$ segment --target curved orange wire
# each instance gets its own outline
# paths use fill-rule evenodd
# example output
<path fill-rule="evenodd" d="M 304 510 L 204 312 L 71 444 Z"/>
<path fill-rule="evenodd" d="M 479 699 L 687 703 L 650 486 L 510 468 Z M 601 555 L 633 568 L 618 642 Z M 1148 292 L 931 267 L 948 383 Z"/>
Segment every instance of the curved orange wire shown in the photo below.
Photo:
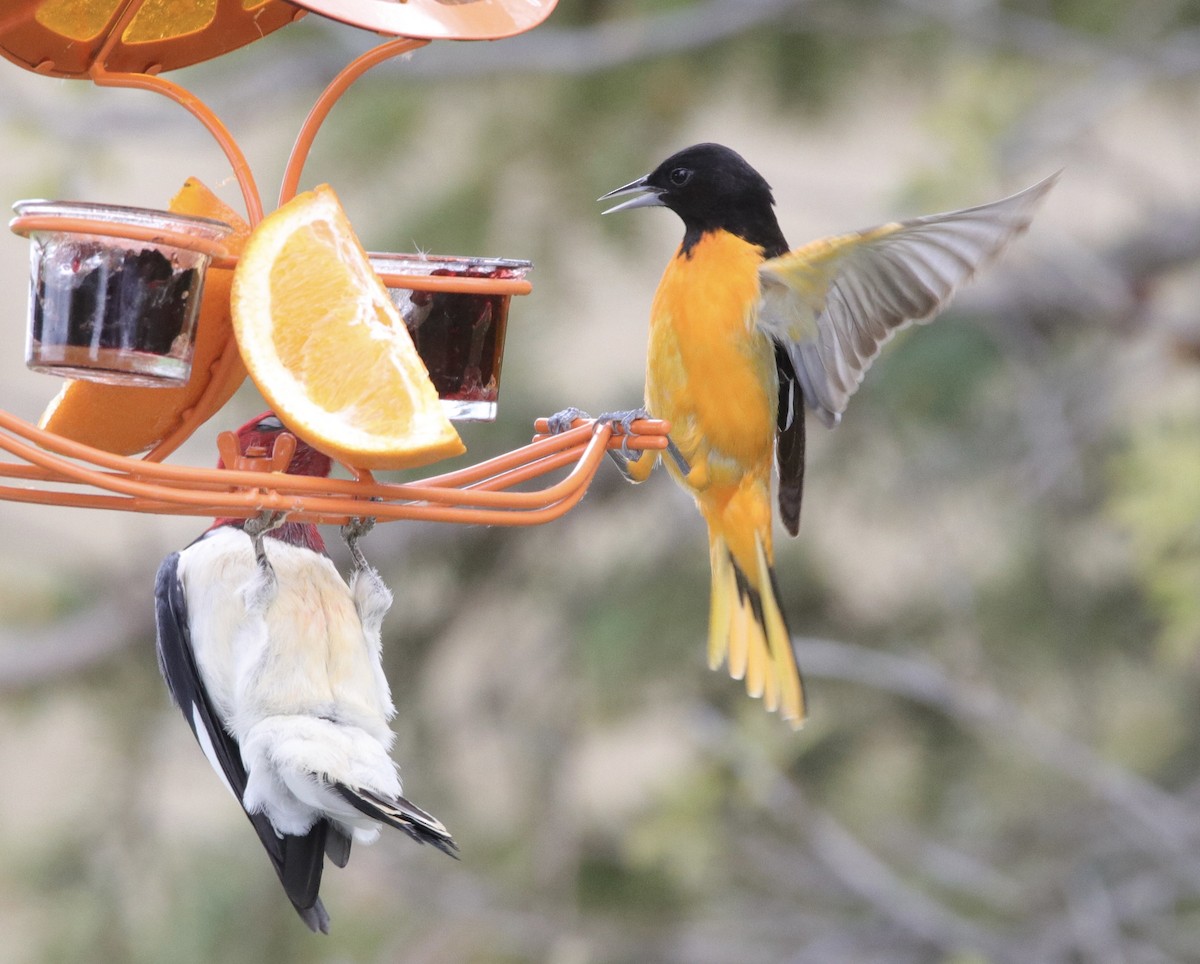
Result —
<path fill-rule="evenodd" d="M 181 230 L 78 216 L 40 215 L 18 215 L 9 222 L 10 230 L 23 237 L 35 232 L 85 234 L 158 244 L 194 251 L 208 256 L 217 267 L 229 267 L 237 263 L 220 241 Z"/>
<path fill-rule="evenodd" d="M 635 422 L 629 439 L 622 438 L 611 425 L 584 421 L 562 434 L 545 437 L 474 466 L 414 483 L 379 483 L 365 470 L 355 479 L 317 478 L 250 469 L 207 469 L 168 465 L 116 456 L 45 432 L 0 410 L 0 448 L 21 460 L 20 464 L 0 463 L 0 475 L 30 484 L 26 487 L 0 485 L 0 499 L 131 511 L 236 517 L 248 517 L 264 510 L 284 511 L 299 521 L 338 523 L 358 514 L 385 520 L 408 519 L 488 525 L 535 525 L 557 518 L 578 502 L 588 488 L 606 448 L 625 445 L 636 450 L 665 448 L 667 424 L 653 419 Z M 566 477 L 534 491 L 509 491 L 512 487 L 569 466 Z M 100 489 L 100 493 L 75 491 L 70 485 Z M 37 483 L 69 488 L 37 488 Z"/>
<path fill-rule="evenodd" d="M 96 85 L 148 90 L 164 95 L 178 103 L 194 115 L 214 137 L 232 166 L 242 192 L 249 224 L 256 225 L 263 215 L 261 197 L 246 158 L 228 130 L 212 110 L 197 97 L 183 87 L 150 74 L 119 73 L 106 71 L 105 63 L 143 3 L 130 3 L 111 28 L 104 42 L 96 54 L 88 74 Z"/>
<path fill-rule="evenodd" d="M 427 45 L 429 41 L 409 38 L 395 38 L 369 50 L 352 61 L 338 73 L 318 98 L 302 126 L 294 144 L 283 175 L 278 203 L 280 207 L 295 196 L 303 168 L 320 127 L 339 98 L 362 74 L 379 63 Z"/>
<path fill-rule="evenodd" d="M 102 59 L 98 57 L 90 72 L 92 81 L 98 86 L 144 89 L 164 95 L 178 103 L 195 116 L 215 138 L 232 167 L 241 191 L 249 224 L 255 226 L 263 217 L 263 205 L 252 171 L 243 153 L 228 130 L 212 110 L 197 97 L 182 87 L 160 77 L 147 74 L 111 73 L 104 69 Z M 115 29 L 110 38 L 116 38 L 121 33 Z"/>

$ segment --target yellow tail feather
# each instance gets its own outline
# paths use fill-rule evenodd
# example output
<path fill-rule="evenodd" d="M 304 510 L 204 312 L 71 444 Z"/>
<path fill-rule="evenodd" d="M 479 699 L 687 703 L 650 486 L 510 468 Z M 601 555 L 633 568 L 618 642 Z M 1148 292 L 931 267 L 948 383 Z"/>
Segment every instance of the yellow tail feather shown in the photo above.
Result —
<path fill-rule="evenodd" d="M 771 690 L 766 689 L 767 682 L 769 677 L 769 655 L 766 648 L 762 643 L 761 634 L 754 632 L 748 650 L 748 665 L 746 677 L 746 691 L 753 698 L 760 698 L 766 692 L 766 704 L 769 711 L 773 711 L 776 707 L 771 702 Z M 753 618 L 747 612 L 748 621 Z"/>
<path fill-rule="evenodd" d="M 710 558 L 712 574 L 712 589 L 710 603 L 708 654 L 708 665 L 711 670 L 717 670 L 725 660 L 728 647 L 728 630 L 735 616 L 735 606 L 738 600 L 732 566 L 732 561 L 722 545 L 713 542 L 710 546 Z"/>
<path fill-rule="evenodd" d="M 717 670 L 724 661 L 732 678 L 745 680 L 747 693 L 753 698 L 762 698 L 768 711 L 780 710 L 783 717 L 796 728 L 802 725 L 805 715 L 805 702 L 802 683 L 795 660 L 789 630 L 776 598 L 774 576 L 761 541 L 756 540 L 757 566 L 753 575 L 742 572 L 732 557 L 724 540 L 718 534 L 709 537 L 712 574 L 708 659 L 710 668 Z"/>
<path fill-rule="evenodd" d="M 803 724 L 806 713 L 805 699 L 802 680 L 796 661 L 790 632 L 776 597 L 776 589 L 773 570 L 767 560 L 761 542 L 757 546 L 765 639 L 775 671 L 770 678 L 772 693 L 778 688 L 778 694 L 784 717 L 797 729 Z M 769 707 L 773 701 L 769 693 L 768 700 Z"/>
<path fill-rule="evenodd" d="M 734 609 L 728 636 L 728 666 L 730 677 L 740 680 L 745 678 L 750 648 L 753 644 L 751 639 L 754 629 L 751 620 L 747 619 L 743 606 Z"/>

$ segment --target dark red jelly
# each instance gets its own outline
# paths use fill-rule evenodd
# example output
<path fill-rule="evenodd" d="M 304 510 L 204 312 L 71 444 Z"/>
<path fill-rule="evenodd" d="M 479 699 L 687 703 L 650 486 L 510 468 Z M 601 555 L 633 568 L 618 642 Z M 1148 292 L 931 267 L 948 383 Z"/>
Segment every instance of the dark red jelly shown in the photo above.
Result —
<path fill-rule="evenodd" d="M 31 335 L 36 344 L 48 343 L 79 348 L 122 349 L 167 356 L 189 318 L 189 303 L 196 286 L 198 272 L 193 268 L 177 270 L 158 250 L 122 251 L 94 242 L 77 242 L 69 265 L 52 266 L 36 277 L 32 310 Z"/>
<path fill-rule="evenodd" d="M 20 218 L 35 218 L 51 224 L 31 230 L 31 280 L 26 362 L 32 370 L 114 383 L 155 386 L 185 383 L 190 373 L 195 324 L 210 254 L 166 241 L 173 235 L 184 235 L 206 245 L 228 235 L 229 227 L 220 222 L 142 209 L 71 202 L 23 201 L 14 205 Z M 163 234 L 164 241 L 139 242 L 121 235 L 123 227 L 138 233 L 148 228 Z M 110 225 L 120 226 L 109 235 Z"/>
<path fill-rule="evenodd" d="M 431 292 L 394 288 L 390 291 L 449 417 L 458 420 L 489 420 L 495 417 L 501 373 L 510 295 Z M 431 258 L 426 261 L 376 263 L 377 269 L 386 272 L 502 279 L 522 278 L 528 269 L 528 263 Z"/>

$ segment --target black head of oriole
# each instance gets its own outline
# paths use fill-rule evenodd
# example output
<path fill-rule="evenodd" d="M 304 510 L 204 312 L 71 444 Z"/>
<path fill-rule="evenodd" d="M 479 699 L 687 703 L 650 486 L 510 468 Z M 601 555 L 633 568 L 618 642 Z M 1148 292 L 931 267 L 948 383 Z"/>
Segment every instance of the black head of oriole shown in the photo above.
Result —
<path fill-rule="evenodd" d="M 672 155 L 647 175 L 603 196 L 635 195 L 605 213 L 645 206 L 667 206 L 683 219 L 684 235 L 660 282 L 651 309 L 645 399 L 649 414 L 669 421 L 678 458 L 664 461 L 672 475 L 692 494 L 708 526 L 712 579 L 708 657 L 714 670 L 726 659 L 732 677 L 746 680 L 746 690 L 797 727 L 803 722 L 806 704 L 790 633 L 779 605 L 772 544 L 772 469 L 777 468 L 779 517 L 791 535 L 798 532 L 804 465 L 806 405 L 829 427 L 835 425 L 881 345 L 903 326 L 932 319 L 948 302 L 956 288 L 1028 226 L 1034 210 L 1058 175 L 999 202 L 826 238 L 790 251 L 776 220 L 771 186 L 739 154 L 719 144 L 699 144 Z M 632 481 L 644 481 L 659 458 L 649 451 L 625 466 Z"/>

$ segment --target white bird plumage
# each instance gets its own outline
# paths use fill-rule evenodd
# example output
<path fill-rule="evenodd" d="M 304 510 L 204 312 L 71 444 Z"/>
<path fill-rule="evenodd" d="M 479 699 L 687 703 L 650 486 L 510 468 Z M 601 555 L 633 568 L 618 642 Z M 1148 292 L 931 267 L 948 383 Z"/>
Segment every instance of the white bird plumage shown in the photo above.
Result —
<path fill-rule="evenodd" d="M 192 627 L 192 649 L 206 689 L 241 748 L 249 779 L 243 802 L 249 812 L 264 812 L 279 832 L 301 835 L 324 815 L 363 844 L 378 837 L 379 825 L 321 786 L 317 774 L 385 796 L 399 796 L 401 789 L 397 769 L 388 753 L 395 738 L 387 722 L 394 716 L 389 686 L 380 664 L 382 622 L 393 596 L 373 569 L 356 570 L 348 587 L 329 558 L 272 538 L 264 543 L 274 578 L 257 565 L 250 536 L 229 525 L 216 529 L 181 554 L 177 575 L 183 585 Z"/>
<path fill-rule="evenodd" d="M 268 516 L 251 521 L 221 520 L 198 540 L 162 562 L 156 582 L 157 651 L 162 675 L 209 762 L 249 817 L 291 902 L 310 929 L 328 931 L 329 918 L 318 895 L 325 857 L 345 867 L 353 841 L 371 843 L 386 824 L 454 856 L 457 848 L 443 824 L 402 797 L 399 772 L 389 753 L 395 736 L 388 725 L 395 712 L 382 664 L 381 628 L 393 595 L 357 548 L 357 538 L 369 527 L 358 520 L 344 530 L 356 566 L 348 585 L 329 558 L 315 527 Z M 266 445 L 284 426 L 269 413 L 247 424 L 238 434 L 243 445 Z M 327 475 L 330 461 L 300 442 L 288 471 L 311 475 Z"/>

